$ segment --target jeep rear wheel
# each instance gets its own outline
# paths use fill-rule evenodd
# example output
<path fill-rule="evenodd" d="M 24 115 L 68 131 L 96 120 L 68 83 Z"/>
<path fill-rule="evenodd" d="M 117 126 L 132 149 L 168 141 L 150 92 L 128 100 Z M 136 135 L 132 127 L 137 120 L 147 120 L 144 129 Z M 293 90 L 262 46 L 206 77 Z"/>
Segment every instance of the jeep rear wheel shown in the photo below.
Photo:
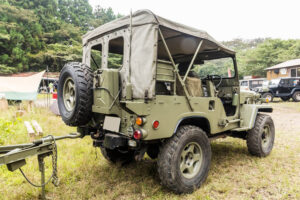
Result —
<path fill-rule="evenodd" d="M 274 144 L 275 134 L 275 130 L 273 121 L 271 117 L 267 115 L 262 114 L 258 114 L 255 122 L 255 126 L 248 132 L 247 137 L 247 141 L 248 151 L 253 155 L 260 157 L 265 157 L 271 153 Z"/>
<path fill-rule="evenodd" d="M 92 109 L 93 97 L 92 93 L 93 81 L 93 74 L 90 68 L 83 64 L 75 62 L 65 64 L 61 71 L 58 86 L 58 104 L 59 110 L 63 120 L 67 125 L 72 126 L 77 126 L 84 125 L 90 121 L 92 114 Z"/>
<path fill-rule="evenodd" d="M 208 173 L 210 165 L 211 159 L 211 149 L 209 140 L 205 132 L 201 129 L 195 126 L 186 125 L 179 128 L 179 129 L 174 136 L 166 141 L 161 147 L 158 157 L 158 173 L 161 181 L 163 185 L 167 187 L 176 193 L 190 193 L 201 186 L 202 183 L 206 180 Z"/>
<path fill-rule="evenodd" d="M 300 91 L 296 91 L 293 95 L 292 97 L 295 102 L 300 102 Z"/>
<path fill-rule="evenodd" d="M 264 93 L 262 96 L 262 98 L 268 99 L 268 102 L 272 102 L 273 100 L 273 95 L 270 93 Z"/>

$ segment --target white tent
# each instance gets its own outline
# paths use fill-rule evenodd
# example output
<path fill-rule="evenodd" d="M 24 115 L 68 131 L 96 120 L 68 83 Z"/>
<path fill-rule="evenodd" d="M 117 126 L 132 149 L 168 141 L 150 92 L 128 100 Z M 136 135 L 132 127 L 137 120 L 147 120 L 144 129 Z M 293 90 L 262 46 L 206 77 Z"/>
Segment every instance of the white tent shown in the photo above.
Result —
<path fill-rule="evenodd" d="M 37 96 L 38 92 L 38 88 L 41 81 L 43 75 L 45 71 L 26 77 L 14 77 L 0 76 L 0 93 L 5 95 L 5 98 L 9 100 L 35 100 Z"/>

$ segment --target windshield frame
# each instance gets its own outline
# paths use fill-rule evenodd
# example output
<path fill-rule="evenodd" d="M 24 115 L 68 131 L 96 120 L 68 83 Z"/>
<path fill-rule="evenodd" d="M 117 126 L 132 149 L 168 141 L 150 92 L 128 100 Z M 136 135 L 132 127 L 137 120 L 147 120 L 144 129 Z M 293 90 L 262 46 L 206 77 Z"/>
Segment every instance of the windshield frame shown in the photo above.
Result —
<path fill-rule="evenodd" d="M 230 77 L 223 77 L 222 75 L 222 79 L 237 79 L 238 77 L 238 70 L 237 66 L 236 57 L 234 56 L 225 56 L 227 57 L 222 57 L 214 59 L 203 60 L 204 62 L 207 61 L 216 60 L 226 58 L 231 58 L 233 63 L 233 68 L 234 76 Z M 217 75 L 215 74 L 206 74 L 209 75 Z M 206 77 L 200 77 L 201 79 Z M 193 70 L 192 68 L 191 72 Z M 200 68 L 201 70 L 201 67 Z M 248 84 L 249 86 L 249 83 Z"/>
<path fill-rule="evenodd" d="M 278 86 L 281 80 L 280 78 L 276 79 L 273 79 L 269 81 L 269 86 Z"/>

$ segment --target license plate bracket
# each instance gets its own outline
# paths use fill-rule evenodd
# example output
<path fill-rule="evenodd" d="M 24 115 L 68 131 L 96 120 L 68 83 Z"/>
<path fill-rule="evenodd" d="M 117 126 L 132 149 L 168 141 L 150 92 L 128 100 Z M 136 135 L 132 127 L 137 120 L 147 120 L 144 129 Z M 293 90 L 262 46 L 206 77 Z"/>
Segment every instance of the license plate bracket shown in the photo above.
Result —
<path fill-rule="evenodd" d="M 105 116 L 104 122 L 103 129 L 106 130 L 114 132 L 119 132 L 120 126 L 121 118 L 117 117 Z"/>

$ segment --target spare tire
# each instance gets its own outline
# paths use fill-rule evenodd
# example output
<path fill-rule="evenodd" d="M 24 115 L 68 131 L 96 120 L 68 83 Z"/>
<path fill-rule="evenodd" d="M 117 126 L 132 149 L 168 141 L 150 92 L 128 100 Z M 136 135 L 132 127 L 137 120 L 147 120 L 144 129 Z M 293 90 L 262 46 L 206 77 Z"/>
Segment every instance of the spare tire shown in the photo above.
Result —
<path fill-rule="evenodd" d="M 80 63 L 76 62 L 66 63 L 61 71 L 58 84 L 58 105 L 61 117 L 66 124 L 70 126 L 79 126 L 84 125 L 88 123 L 92 116 L 93 93 L 92 89 L 93 85 L 93 74 L 91 69 L 87 65 Z"/>

